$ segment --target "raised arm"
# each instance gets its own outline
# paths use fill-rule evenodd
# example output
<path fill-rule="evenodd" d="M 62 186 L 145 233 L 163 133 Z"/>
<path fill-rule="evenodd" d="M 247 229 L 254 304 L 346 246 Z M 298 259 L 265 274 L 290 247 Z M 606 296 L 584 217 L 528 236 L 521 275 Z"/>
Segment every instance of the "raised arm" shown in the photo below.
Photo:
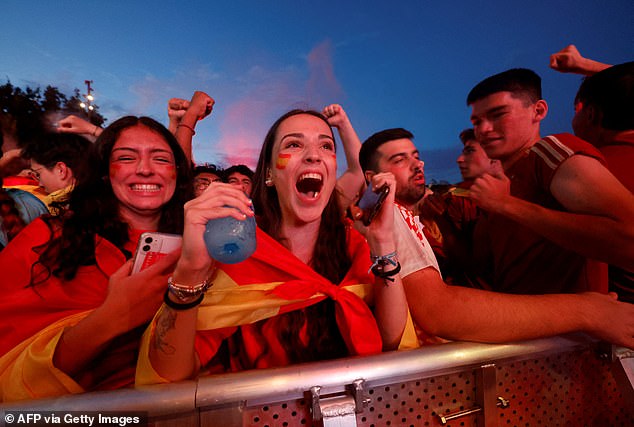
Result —
<path fill-rule="evenodd" d="M 376 264 L 372 271 L 376 275 L 374 291 L 375 299 L 374 314 L 382 337 L 384 350 L 393 350 L 398 348 L 406 324 L 408 311 L 407 306 L 407 301 L 399 272 L 400 268 L 390 262 L 398 263 L 398 256 L 394 239 L 393 227 L 394 223 L 394 196 L 396 185 L 394 176 L 390 173 L 383 173 L 374 175 L 370 184 L 376 190 L 387 184 L 391 190 L 379 212 L 369 225 L 365 228 L 358 220 L 355 225 L 365 236 L 369 246 L 372 259 Z M 354 218 L 360 218 L 360 211 L 358 207 L 351 206 Z M 385 272 L 385 277 L 380 276 Z"/>
<path fill-rule="evenodd" d="M 337 193 L 339 198 L 340 206 L 347 206 L 355 201 L 365 186 L 365 181 L 362 169 L 359 163 L 359 153 L 361 146 L 361 142 L 356 133 L 344 109 L 339 104 L 331 104 L 324 108 L 323 113 L 327 118 L 330 125 L 336 127 L 343 145 L 347 164 L 347 168 L 337 180 Z"/>
<path fill-rule="evenodd" d="M 202 195 L 186 203 L 185 208 L 185 222 L 182 251 L 172 278 L 178 286 L 192 289 L 209 278 L 212 272 L 214 262 L 208 254 L 203 238 L 206 224 L 209 219 L 231 216 L 237 219 L 244 219 L 248 215 L 253 215 L 248 197 L 238 188 L 226 183 L 213 183 Z M 171 381 L 176 381 L 192 377 L 199 372 L 200 362 L 194 348 L 198 310 L 196 302 L 200 295 L 179 299 L 171 292 L 167 294 L 173 304 L 165 304 L 160 308 L 155 322 L 156 326 L 152 333 L 149 355 L 150 363 L 158 375 Z"/>
<path fill-rule="evenodd" d="M 93 143 L 97 137 L 101 134 L 103 130 L 102 128 L 74 115 L 69 115 L 58 122 L 57 130 L 61 133 L 69 133 L 78 134 L 90 139 Z"/>
<path fill-rule="evenodd" d="M 192 148 L 192 140 L 195 133 L 195 128 L 198 121 L 208 116 L 211 112 L 215 101 L 205 93 L 200 91 L 196 91 L 193 96 L 185 112 L 176 126 L 175 136 L 186 155 L 189 162 L 193 161 Z"/>
<path fill-rule="evenodd" d="M 574 73 L 589 76 L 610 67 L 611 65 L 603 63 L 583 57 L 574 45 L 569 45 L 558 52 L 550 56 L 550 67 L 562 73 Z"/>
<path fill-rule="evenodd" d="M 574 155 L 561 164 L 554 176 L 551 185 L 551 193 L 569 212 L 552 210 L 515 197 L 510 194 L 510 181 L 501 169 L 490 175 L 485 175 L 477 179 L 471 188 L 471 196 L 486 210 L 504 215 L 528 227 L 561 246 L 587 257 L 600 260 L 634 272 L 634 221 L 634 197 L 598 160 L 582 155 Z"/>
<path fill-rule="evenodd" d="M 177 98 L 171 98 L 168 102 L 168 113 L 169 123 L 168 128 L 171 133 L 174 134 L 176 133 L 177 127 L 186 111 L 189 107 L 189 101 L 183 99 Z"/>

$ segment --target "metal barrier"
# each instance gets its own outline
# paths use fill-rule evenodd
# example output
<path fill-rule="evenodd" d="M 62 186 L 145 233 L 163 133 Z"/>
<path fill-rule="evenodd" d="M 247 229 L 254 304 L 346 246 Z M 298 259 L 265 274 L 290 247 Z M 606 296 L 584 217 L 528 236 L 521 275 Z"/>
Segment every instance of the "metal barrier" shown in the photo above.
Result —
<path fill-rule="evenodd" d="M 634 354 L 631 350 L 611 348 L 580 333 L 557 337 L 500 345 L 456 342 L 407 351 L 284 367 L 202 377 L 195 381 L 106 392 L 98 392 L 0 405 L 2 420 L 6 411 L 146 411 L 153 426 L 357 426 L 499 426 L 564 425 L 585 426 L 634 426 Z"/>

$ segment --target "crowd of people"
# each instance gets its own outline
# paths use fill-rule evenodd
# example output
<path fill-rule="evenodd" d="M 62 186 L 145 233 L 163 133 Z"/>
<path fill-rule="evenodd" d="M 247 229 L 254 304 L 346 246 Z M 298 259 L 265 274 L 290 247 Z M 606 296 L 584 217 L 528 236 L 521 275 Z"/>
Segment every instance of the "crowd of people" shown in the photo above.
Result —
<path fill-rule="evenodd" d="M 499 343 L 582 331 L 614 344 L 634 348 L 634 186 L 628 167 L 634 163 L 634 62 L 610 66 L 583 57 L 573 45 L 551 56 L 554 70 L 588 75 L 577 92 L 572 134 L 541 135 L 540 124 L 548 112 L 539 76 L 529 69 L 511 69 L 483 79 L 466 96 L 472 127 L 459 133 L 463 148 L 457 162 L 464 181 L 435 193 L 425 183 L 424 164 L 410 131 L 402 128 L 379 130 L 361 143 L 345 110 L 336 103 L 319 110 L 292 110 L 280 116 L 265 135 L 255 171 L 242 164 L 226 168 L 193 162 L 192 143 L 197 123 L 213 113 L 214 99 L 199 90 L 188 100 L 175 98 L 168 100 L 168 128 L 148 117 L 124 116 L 103 129 L 73 115 L 58 122 L 56 129 L 22 141 L 7 117 L 3 117 L 0 259 L 3 320 L 0 324 L 0 400 L 9 401 L 183 380 L 211 374 L 415 348 L 455 340 Z M 227 217 L 257 220 L 257 250 L 243 262 L 225 265 L 210 257 L 203 237 L 207 221 Z M 148 231 L 182 235 L 182 247 L 139 272 L 131 270 L 140 235 Z M 367 187 L 386 196 L 374 209 L 371 222 L 357 202 Z M 342 142 L 347 169 L 339 174 L 334 129 Z"/>

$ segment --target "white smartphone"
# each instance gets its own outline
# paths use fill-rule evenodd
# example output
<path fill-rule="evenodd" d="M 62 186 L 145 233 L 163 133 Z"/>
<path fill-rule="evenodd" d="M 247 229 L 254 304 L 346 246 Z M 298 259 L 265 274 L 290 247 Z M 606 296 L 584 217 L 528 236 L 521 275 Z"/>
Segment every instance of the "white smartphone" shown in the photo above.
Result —
<path fill-rule="evenodd" d="M 139 272 L 153 264 L 170 253 L 181 247 L 183 238 L 179 235 L 155 232 L 143 232 L 140 237 L 136 249 L 132 273 Z"/>

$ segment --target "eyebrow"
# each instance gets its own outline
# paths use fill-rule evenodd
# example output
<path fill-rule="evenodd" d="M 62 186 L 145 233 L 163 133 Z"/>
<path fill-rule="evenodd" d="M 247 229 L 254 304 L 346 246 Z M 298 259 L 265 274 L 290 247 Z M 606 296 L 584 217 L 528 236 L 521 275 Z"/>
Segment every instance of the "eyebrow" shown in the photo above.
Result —
<path fill-rule="evenodd" d="M 128 151 L 137 153 L 141 151 L 135 148 L 127 147 L 121 147 L 117 148 L 114 148 L 111 153 L 113 153 L 116 151 Z M 160 148 L 156 148 L 151 150 L 150 149 L 150 153 L 158 153 L 156 152 L 163 153 L 167 153 L 171 155 L 175 154 L 170 150 L 168 150 Z"/>
<path fill-rule="evenodd" d="M 304 138 L 306 136 L 302 133 L 291 133 L 283 136 L 280 141 L 281 142 L 288 137 Z M 324 134 L 320 134 L 318 139 L 328 139 L 332 141 L 334 141 L 333 137 L 330 135 Z"/>
<path fill-rule="evenodd" d="M 388 156 L 388 161 L 390 161 L 394 159 L 395 158 L 402 156 L 408 156 L 408 153 L 406 152 L 398 152 L 400 153 L 396 153 L 389 157 Z M 411 155 L 418 154 L 419 156 L 419 150 L 415 150 L 411 152 Z"/>

